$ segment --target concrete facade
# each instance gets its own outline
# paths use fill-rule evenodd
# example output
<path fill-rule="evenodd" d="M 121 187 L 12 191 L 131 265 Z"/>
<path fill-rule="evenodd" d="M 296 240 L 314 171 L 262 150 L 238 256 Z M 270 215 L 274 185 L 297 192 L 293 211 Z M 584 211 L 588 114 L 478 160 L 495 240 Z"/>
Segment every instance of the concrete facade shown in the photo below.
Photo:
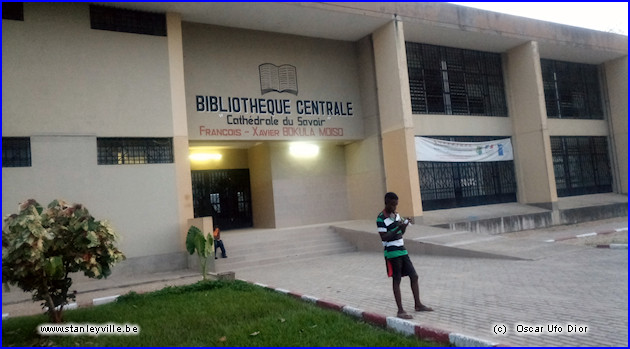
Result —
<path fill-rule="evenodd" d="M 176 269 L 185 266 L 184 238 L 193 212 L 191 170 L 249 169 L 254 228 L 279 228 L 357 219 L 371 219 L 382 207 L 383 193 L 394 190 L 401 198 L 400 213 L 422 219 L 423 212 L 414 142 L 415 136 L 510 136 L 514 145 L 518 203 L 554 209 L 558 201 L 550 141 L 551 136 L 604 136 L 608 141 L 615 193 L 627 195 L 627 37 L 439 3 L 125 3 L 116 7 L 166 14 L 167 37 L 90 29 L 90 4 L 24 3 L 24 21 L 3 19 L 3 137 L 30 137 L 32 167 L 3 168 L 3 217 L 16 211 L 18 203 L 32 197 L 44 205 L 56 198 L 85 204 L 96 218 L 109 219 L 122 236 L 121 249 L 128 257 L 129 270 Z M 412 114 L 405 41 L 498 53 L 502 56 L 508 117 Z M 546 114 L 540 59 L 551 59 L 599 66 L 605 113 L 604 120 L 548 119 Z M 96 164 L 96 139 L 102 137 L 172 137 L 174 163 L 113 166 Z M 266 67 L 297 75 L 294 86 L 275 85 L 276 91 L 265 91 Z M 300 141 L 318 145 L 318 157 L 299 160 L 288 154 L 290 143 Z M 224 155 L 221 161 L 193 162 L 187 156 L 196 152 L 215 152 Z M 156 263 L 165 255 L 172 263 Z M 247 124 L 257 117 L 259 124 Z"/>

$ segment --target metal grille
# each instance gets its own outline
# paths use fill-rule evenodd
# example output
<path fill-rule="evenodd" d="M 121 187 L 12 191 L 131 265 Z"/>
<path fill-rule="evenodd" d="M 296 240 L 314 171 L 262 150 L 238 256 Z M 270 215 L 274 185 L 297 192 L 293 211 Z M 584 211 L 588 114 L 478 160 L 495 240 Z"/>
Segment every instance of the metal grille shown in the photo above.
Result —
<path fill-rule="evenodd" d="M 31 157 L 30 138 L 26 137 L 2 137 L 2 167 L 31 167 Z"/>
<path fill-rule="evenodd" d="M 502 73 L 501 58 L 499 54 L 407 42 L 406 44 L 412 111 L 416 114 L 480 115 L 485 116 L 507 116 L 507 110 Z"/>
<path fill-rule="evenodd" d="M 419 161 L 418 166 L 423 210 L 427 211 L 431 210 L 510 202 L 515 202 L 517 188 L 513 161 L 481 162 L 429 162 Z M 443 140 L 461 142 L 479 142 L 500 139 L 496 137 L 464 137 L 430 137 Z"/>
<path fill-rule="evenodd" d="M 172 138 L 97 138 L 98 165 L 139 164 L 168 163 L 173 163 L 173 151 Z"/>
<path fill-rule="evenodd" d="M 167 36 L 166 23 L 166 18 L 164 14 L 116 8 L 104 6 L 90 5 L 90 14 L 91 28 L 94 29 L 150 35 L 159 36 Z"/>
<path fill-rule="evenodd" d="M 541 59 L 541 64 L 546 108 L 548 118 L 555 118 L 592 119 L 603 119 L 603 111 L 599 80 L 598 68 L 594 65 L 582 64 Z"/>
<path fill-rule="evenodd" d="M 607 137 L 570 137 L 552 136 L 551 145 L 557 191 L 557 195 L 561 197 L 608 192 L 612 192 L 612 176 L 608 153 Z"/>
<path fill-rule="evenodd" d="M 245 169 L 239 169 L 235 170 L 204 170 L 191 172 L 192 182 L 194 216 L 199 217 L 212 216 L 214 224 L 220 225 L 222 230 L 238 228 L 251 227 L 253 223 L 251 205 L 251 196 L 249 174 L 249 170 Z"/>

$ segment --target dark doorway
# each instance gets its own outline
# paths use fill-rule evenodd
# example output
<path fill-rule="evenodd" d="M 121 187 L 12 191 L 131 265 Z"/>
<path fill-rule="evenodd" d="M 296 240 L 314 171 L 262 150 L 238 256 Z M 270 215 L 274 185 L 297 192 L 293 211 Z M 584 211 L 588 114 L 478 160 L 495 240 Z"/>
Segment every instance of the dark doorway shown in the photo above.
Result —
<path fill-rule="evenodd" d="M 194 214 L 195 217 L 213 216 L 213 223 L 220 226 L 222 230 L 253 227 L 251 204 L 250 178 L 248 169 L 237 169 L 235 170 L 208 170 L 192 171 L 192 186 L 193 192 Z"/>

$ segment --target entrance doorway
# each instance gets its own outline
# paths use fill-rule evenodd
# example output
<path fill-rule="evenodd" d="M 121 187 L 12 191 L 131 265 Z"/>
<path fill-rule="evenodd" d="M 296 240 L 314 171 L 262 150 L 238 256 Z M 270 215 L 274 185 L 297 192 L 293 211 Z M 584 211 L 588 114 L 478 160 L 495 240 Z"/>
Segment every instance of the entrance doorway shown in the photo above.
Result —
<path fill-rule="evenodd" d="M 222 230 L 252 227 L 253 225 L 251 205 L 251 199 L 250 178 L 248 169 L 237 169 L 235 170 L 199 170 L 191 171 L 194 211 L 194 217 L 212 216 L 214 224 L 220 226 Z"/>

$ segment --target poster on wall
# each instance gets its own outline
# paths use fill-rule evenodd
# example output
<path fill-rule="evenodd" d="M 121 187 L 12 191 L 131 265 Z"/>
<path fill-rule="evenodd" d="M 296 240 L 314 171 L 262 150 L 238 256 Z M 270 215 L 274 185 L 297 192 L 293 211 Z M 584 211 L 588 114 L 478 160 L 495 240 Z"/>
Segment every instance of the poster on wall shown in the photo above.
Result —
<path fill-rule="evenodd" d="M 448 162 L 479 162 L 502 161 L 508 161 L 513 160 L 513 151 L 510 138 L 496 140 L 485 142 L 457 142 L 447 141 L 425 137 L 415 137 L 415 145 L 417 161 Z"/>

